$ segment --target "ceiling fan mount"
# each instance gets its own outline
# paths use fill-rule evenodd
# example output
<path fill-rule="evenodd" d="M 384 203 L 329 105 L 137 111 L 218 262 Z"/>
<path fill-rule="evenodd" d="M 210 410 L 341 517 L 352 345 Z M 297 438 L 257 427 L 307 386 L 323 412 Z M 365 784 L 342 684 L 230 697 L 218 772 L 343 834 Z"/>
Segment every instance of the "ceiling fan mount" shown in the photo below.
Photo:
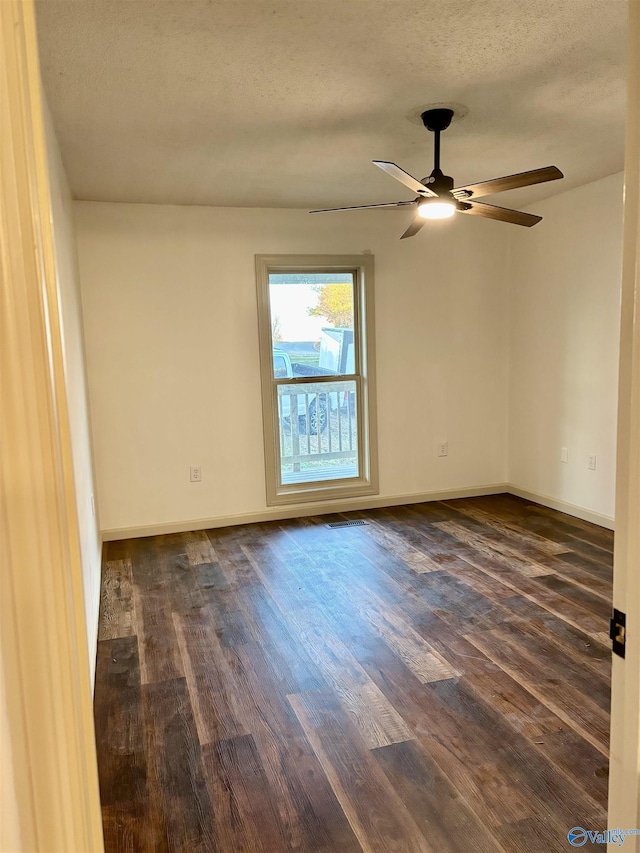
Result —
<path fill-rule="evenodd" d="M 424 111 L 421 115 L 422 122 L 427 130 L 436 133 L 442 132 L 448 128 L 454 116 L 454 110 L 446 108 L 435 108 Z"/>
<path fill-rule="evenodd" d="M 443 173 L 440 167 L 440 134 L 449 127 L 454 116 L 454 109 L 441 107 L 425 110 L 420 116 L 425 128 L 434 134 L 434 167 L 430 175 L 419 181 L 394 163 L 385 161 L 372 162 L 418 195 L 414 200 L 352 207 L 309 211 L 313 213 L 360 209 L 413 207 L 416 216 L 401 237 L 406 238 L 414 235 L 423 227 L 426 219 L 448 218 L 457 213 L 470 214 L 529 227 L 538 223 L 543 217 L 475 201 L 478 197 L 562 178 L 563 174 L 556 166 L 550 166 L 491 180 L 459 187 L 455 187 L 453 178 Z"/>

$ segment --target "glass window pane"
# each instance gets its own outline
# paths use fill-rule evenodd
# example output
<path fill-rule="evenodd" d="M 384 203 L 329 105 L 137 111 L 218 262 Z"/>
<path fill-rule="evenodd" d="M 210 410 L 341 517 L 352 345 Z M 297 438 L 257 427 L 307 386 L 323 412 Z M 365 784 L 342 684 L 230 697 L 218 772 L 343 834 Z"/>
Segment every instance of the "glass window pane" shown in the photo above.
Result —
<path fill-rule="evenodd" d="M 339 273 L 269 273 L 269 291 L 274 378 L 355 374 L 354 317 L 354 284 L 352 272 Z"/>
<path fill-rule="evenodd" d="M 280 485 L 317 481 L 354 478 L 359 476 L 356 389 L 356 381 L 349 380 L 326 383 L 310 382 L 277 385 L 280 456 Z"/>

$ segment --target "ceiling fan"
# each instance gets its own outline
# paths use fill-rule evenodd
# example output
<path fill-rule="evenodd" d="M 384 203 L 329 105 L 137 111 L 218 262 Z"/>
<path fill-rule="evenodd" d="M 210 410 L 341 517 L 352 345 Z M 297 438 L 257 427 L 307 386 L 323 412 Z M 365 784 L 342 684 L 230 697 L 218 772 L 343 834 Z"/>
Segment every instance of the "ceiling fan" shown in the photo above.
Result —
<path fill-rule="evenodd" d="M 434 134 L 434 168 L 431 175 L 419 181 L 394 163 L 385 161 L 372 161 L 377 166 L 418 194 L 414 200 L 388 203 L 309 211 L 315 213 L 362 209 L 403 207 L 414 208 L 416 212 L 414 219 L 402 235 L 401 239 L 413 236 L 424 226 L 425 220 L 448 218 L 458 212 L 530 227 L 541 221 L 542 217 L 528 213 L 504 208 L 476 201 L 480 197 L 509 190 L 563 178 L 563 174 L 555 165 L 455 188 L 453 178 L 443 174 L 440 168 L 440 134 L 449 127 L 454 114 L 453 110 L 446 108 L 437 108 L 424 111 L 421 116 L 424 126 Z"/>

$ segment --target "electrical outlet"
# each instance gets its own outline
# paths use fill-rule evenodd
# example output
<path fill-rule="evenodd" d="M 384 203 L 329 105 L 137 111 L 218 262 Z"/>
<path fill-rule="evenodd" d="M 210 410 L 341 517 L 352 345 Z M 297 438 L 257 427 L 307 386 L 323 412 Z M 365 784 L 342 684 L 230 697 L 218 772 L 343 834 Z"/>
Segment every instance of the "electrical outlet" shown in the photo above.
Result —
<path fill-rule="evenodd" d="M 567 447 L 563 447 L 561 448 L 560 461 L 563 463 L 568 463 L 568 451 Z"/>
<path fill-rule="evenodd" d="M 190 471 L 190 482 L 202 482 L 202 470 L 200 466 L 191 466 Z"/>
<path fill-rule="evenodd" d="M 448 455 L 448 442 L 442 442 L 438 444 L 438 456 L 441 457 L 447 457 Z"/>
<path fill-rule="evenodd" d="M 597 466 L 597 456 L 595 455 L 590 455 L 588 458 L 588 469 L 591 470 L 596 470 Z"/>

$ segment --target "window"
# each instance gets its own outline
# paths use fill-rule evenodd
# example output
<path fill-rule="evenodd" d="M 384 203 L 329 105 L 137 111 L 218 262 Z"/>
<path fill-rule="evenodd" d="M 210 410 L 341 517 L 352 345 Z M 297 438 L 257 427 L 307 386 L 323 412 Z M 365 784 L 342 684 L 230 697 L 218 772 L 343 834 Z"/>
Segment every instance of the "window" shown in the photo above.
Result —
<path fill-rule="evenodd" d="M 373 258 L 369 255 L 355 256 L 256 256 L 267 496 L 267 503 L 273 505 L 377 493 L 377 468 L 374 412 L 375 399 L 373 351 Z"/>

